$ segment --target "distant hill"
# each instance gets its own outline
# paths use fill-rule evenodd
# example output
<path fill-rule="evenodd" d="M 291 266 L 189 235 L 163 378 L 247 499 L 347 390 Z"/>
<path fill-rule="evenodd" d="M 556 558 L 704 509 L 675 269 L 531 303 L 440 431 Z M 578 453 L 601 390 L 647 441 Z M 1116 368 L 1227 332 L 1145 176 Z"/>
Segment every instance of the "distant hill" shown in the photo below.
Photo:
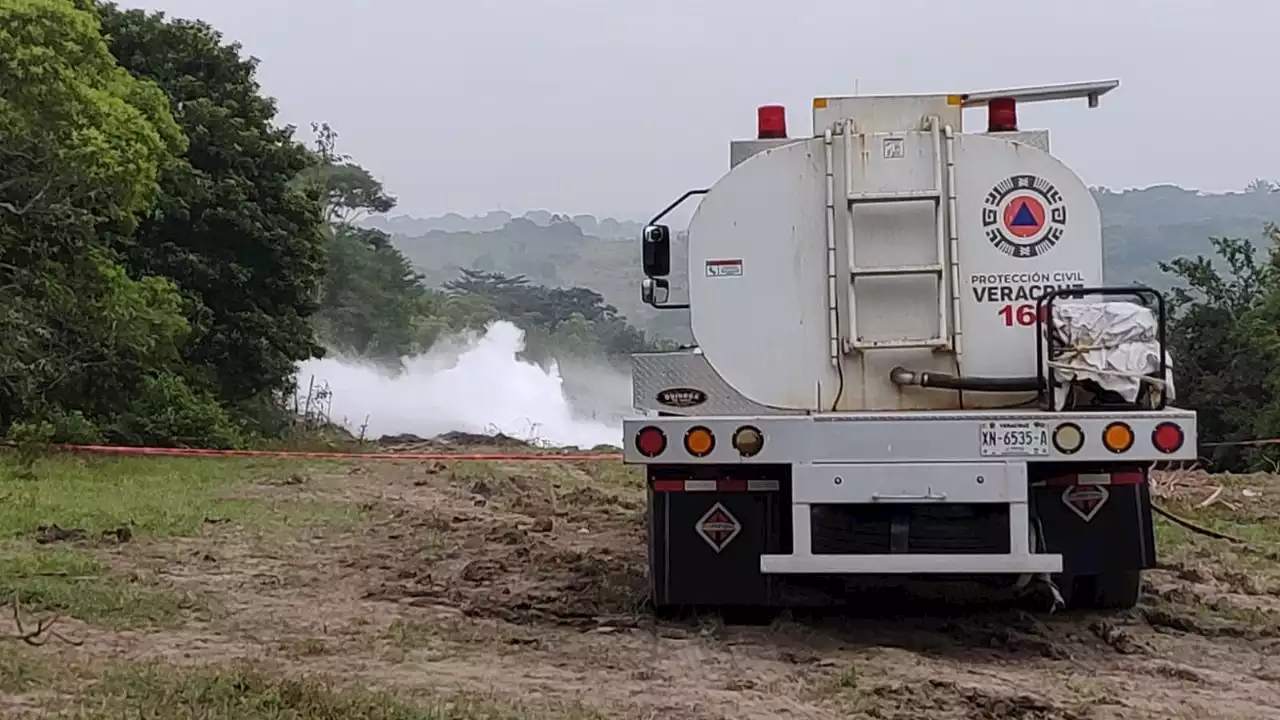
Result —
<path fill-rule="evenodd" d="M 655 311 L 640 302 L 639 291 L 641 275 L 638 239 L 642 223 L 581 215 L 572 217 L 545 212 L 516 217 L 497 211 L 469 218 L 454 214 L 423 220 L 403 216 L 371 219 L 368 223 L 393 235 L 395 244 L 435 286 L 455 278 L 463 267 L 525 275 L 536 283 L 557 286 L 582 286 L 598 291 L 642 330 L 682 342 L 690 342 L 686 311 Z M 1102 214 L 1106 282 L 1120 284 L 1139 282 L 1166 289 L 1170 280 L 1160 272 L 1156 263 L 1180 256 L 1211 255 L 1209 236 L 1260 237 L 1265 222 L 1280 221 L 1280 191 L 1261 180 L 1243 192 L 1208 194 L 1169 185 L 1120 192 L 1098 187 L 1094 192 Z M 684 287 L 673 288 L 672 300 L 684 299 Z M 682 254 L 673 259 L 677 268 L 685 261 Z M 673 243 L 679 254 L 683 243 Z"/>
<path fill-rule="evenodd" d="M 1163 289 L 1169 286 L 1169 278 L 1161 273 L 1156 263 L 1180 256 L 1214 255 L 1207 238 L 1225 236 L 1258 239 L 1266 222 L 1280 222 L 1280 194 L 1275 186 L 1265 181 L 1255 181 L 1246 191 L 1210 195 L 1169 185 L 1117 192 L 1098 187 L 1094 192 L 1103 221 L 1104 257 L 1106 280 L 1111 283 L 1141 282 Z"/>
<path fill-rule="evenodd" d="M 390 234 L 411 237 L 421 236 L 435 231 L 480 233 L 499 230 L 517 217 L 508 212 L 496 210 L 481 216 L 466 217 L 456 213 L 425 219 L 401 215 L 387 217 L 375 216 L 362 223 Z M 644 224 L 638 221 L 603 218 L 582 214 L 569 216 L 540 210 L 526 213 L 519 217 L 542 227 L 566 221 L 575 225 L 585 234 L 608 240 L 637 238 Z"/>
<path fill-rule="evenodd" d="M 416 236 L 394 235 L 394 243 L 432 285 L 441 285 L 457 277 L 463 268 L 525 275 L 533 282 L 550 286 L 587 287 L 600 293 L 638 327 L 651 334 L 681 342 L 691 342 L 686 311 L 655 311 L 640 301 L 641 268 L 638 241 L 640 226 L 627 238 L 607 239 L 585 233 L 580 223 L 562 217 L 545 225 L 526 218 L 515 218 L 496 228 L 482 231 L 457 231 L 435 230 Z M 676 242 L 674 260 L 677 267 L 684 262 L 683 244 Z M 673 300 L 683 296 L 683 287 L 673 288 Z M 601 222 L 600 226 L 609 226 L 612 222 Z"/>

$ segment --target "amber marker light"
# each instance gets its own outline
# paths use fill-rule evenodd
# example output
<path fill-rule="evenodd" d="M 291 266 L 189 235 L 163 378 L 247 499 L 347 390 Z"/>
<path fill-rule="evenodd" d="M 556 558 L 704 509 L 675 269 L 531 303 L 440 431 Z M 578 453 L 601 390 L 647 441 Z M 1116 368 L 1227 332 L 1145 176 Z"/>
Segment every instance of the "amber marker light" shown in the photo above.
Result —
<path fill-rule="evenodd" d="M 1133 446 L 1135 439 L 1134 433 L 1130 426 L 1122 422 L 1113 422 L 1106 427 L 1103 432 L 1103 443 L 1106 448 L 1113 453 L 1119 454 L 1127 451 Z"/>
<path fill-rule="evenodd" d="M 701 426 L 695 426 L 686 432 L 684 438 L 684 447 L 690 455 L 701 458 L 707 456 L 714 450 L 715 444 L 714 436 L 708 428 Z"/>

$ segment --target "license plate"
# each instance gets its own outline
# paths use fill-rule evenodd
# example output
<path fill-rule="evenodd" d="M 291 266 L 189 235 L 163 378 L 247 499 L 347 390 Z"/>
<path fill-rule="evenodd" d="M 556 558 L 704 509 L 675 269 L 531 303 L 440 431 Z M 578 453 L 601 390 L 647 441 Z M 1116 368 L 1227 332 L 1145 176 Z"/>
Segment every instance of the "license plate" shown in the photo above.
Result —
<path fill-rule="evenodd" d="M 1049 434 L 1045 422 L 1029 421 L 996 421 L 985 423 L 980 428 L 980 452 L 982 456 L 995 457 L 1029 457 L 1049 455 Z"/>

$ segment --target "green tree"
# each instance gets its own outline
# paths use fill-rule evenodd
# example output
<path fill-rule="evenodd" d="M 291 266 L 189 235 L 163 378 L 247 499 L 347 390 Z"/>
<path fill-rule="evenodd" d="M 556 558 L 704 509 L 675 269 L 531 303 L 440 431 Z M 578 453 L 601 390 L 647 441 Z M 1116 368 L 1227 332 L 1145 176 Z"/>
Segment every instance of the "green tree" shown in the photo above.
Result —
<path fill-rule="evenodd" d="M 316 135 L 315 152 L 317 156 L 312 166 L 300 173 L 296 181 L 299 185 L 309 187 L 319 193 L 324 203 L 324 218 L 327 223 L 350 224 L 369 214 L 380 214 L 388 212 L 396 206 L 396 199 L 387 193 L 382 185 L 363 167 L 351 161 L 350 157 L 339 153 L 336 148 L 337 134 L 327 123 L 312 123 L 312 131 Z"/>
<path fill-rule="evenodd" d="M 326 221 L 327 265 L 316 322 L 321 341 L 339 352 L 376 360 L 390 366 L 398 366 L 401 358 L 417 349 L 417 317 L 423 311 L 426 288 L 404 255 L 390 243 L 390 237 L 378 229 L 355 227 L 353 220 L 365 214 L 381 214 L 395 207 L 396 201 L 369 172 L 336 149 L 337 134 L 327 123 L 313 123 L 312 128 L 316 136 L 313 163 L 296 177 L 293 184 L 322 199 Z"/>
<path fill-rule="evenodd" d="M 511 321 L 527 332 L 527 355 L 540 360 L 559 355 L 603 355 L 621 363 L 631 353 L 658 347 L 630 323 L 597 292 L 582 287 L 558 288 L 532 284 L 524 275 L 508 276 L 497 272 L 463 269 L 460 277 L 445 283 L 445 289 L 455 296 L 474 296 L 486 299 L 497 317 Z"/>
<path fill-rule="evenodd" d="M 1223 270 L 1217 269 L 1210 257 L 1179 258 L 1160 266 L 1179 281 L 1170 294 L 1170 351 L 1173 358 L 1179 405 L 1194 409 L 1198 416 L 1198 432 L 1203 442 L 1228 442 L 1280 436 L 1280 230 L 1269 224 L 1265 233 L 1269 241 L 1268 256 L 1260 263 L 1256 247 L 1246 239 L 1218 237 L 1210 239 Z M 1274 469 L 1268 458 L 1275 454 L 1266 448 L 1216 447 L 1201 453 L 1217 470 Z"/>
<path fill-rule="evenodd" d="M 424 309 L 423 300 L 426 290 L 408 262 L 390 243 L 382 231 L 340 225 L 333 228 L 329 253 L 329 266 L 318 322 L 322 339 L 336 350 L 393 364 L 416 349 L 417 339 L 415 320 Z"/>
<path fill-rule="evenodd" d="M 259 411 L 270 406 L 279 393 L 291 387 L 297 361 L 322 354 L 310 321 L 318 307 L 320 283 L 326 264 L 320 199 L 297 188 L 292 181 L 313 162 L 309 150 L 292 139 L 293 127 L 275 127 L 275 102 L 261 95 L 255 76 L 257 60 L 241 58 L 239 44 L 225 44 L 218 32 L 203 22 L 166 19 L 163 14 L 121 9 L 109 2 L 96 5 L 113 54 L 133 75 L 154 81 L 171 99 L 177 121 L 191 141 L 181 160 L 161 169 L 158 206 L 133 234 L 116 237 L 133 273 L 171 277 L 184 293 L 193 334 L 183 349 L 190 379 L 228 404 L 262 421 Z"/>
<path fill-rule="evenodd" d="M 175 287 L 166 279 L 143 275 L 130 278 L 98 231 L 105 227 L 128 233 L 149 210 L 157 192 L 157 176 L 185 146 L 163 94 L 151 83 L 136 79 L 117 66 L 101 36 L 98 17 L 69 0 L 0 0 L 0 215 L 0 431 L 13 431 L 16 425 L 42 425 L 54 436 L 65 421 L 103 420 L 136 400 L 146 375 L 162 376 L 178 366 L 180 346 L 189 328 Z"/>

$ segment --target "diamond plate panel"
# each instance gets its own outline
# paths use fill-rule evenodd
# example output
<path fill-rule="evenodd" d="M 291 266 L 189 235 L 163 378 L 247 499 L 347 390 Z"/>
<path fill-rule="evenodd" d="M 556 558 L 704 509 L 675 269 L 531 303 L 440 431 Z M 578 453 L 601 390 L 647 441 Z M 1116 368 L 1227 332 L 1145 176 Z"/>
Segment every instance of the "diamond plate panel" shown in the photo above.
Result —
<path fill-rule="evenodd" d="M 633 405 L 636 410 L 678 415 L 786 415 L 799 413 L 767 407 L 745 398 L 723 380 L 699 352 L 683 350 L 673 352 L 632 354 Z M 700 391 L 706 395 L 706 401 L 691 407 L 674 407 L 658 402 L 658 396 L 663 390 L 688 389 Z"/>

